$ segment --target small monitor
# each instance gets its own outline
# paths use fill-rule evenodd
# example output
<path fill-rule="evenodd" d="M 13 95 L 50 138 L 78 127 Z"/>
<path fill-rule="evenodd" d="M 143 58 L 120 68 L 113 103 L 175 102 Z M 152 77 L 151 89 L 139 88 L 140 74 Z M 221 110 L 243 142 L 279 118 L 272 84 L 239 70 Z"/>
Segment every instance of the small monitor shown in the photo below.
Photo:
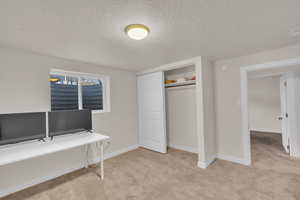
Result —
<path fill-rule="evenodd" d="M 53 111 L 48 113 L 49 131 L 49 136 L 52 137 L 52 136 L 68 134 L 92 130 L 92 115 L 91 110 L 69 110 L 67 111 Z"/>
<path fill-rule="evenodd" d="M 40 139 L 45 138 L 46 136 L 46 113 L 44 112 L 39 112 L 35 113 L 27 113 L 5 114 L 0 114 L 0 145 L 21 142 L 29 140 Z"/>

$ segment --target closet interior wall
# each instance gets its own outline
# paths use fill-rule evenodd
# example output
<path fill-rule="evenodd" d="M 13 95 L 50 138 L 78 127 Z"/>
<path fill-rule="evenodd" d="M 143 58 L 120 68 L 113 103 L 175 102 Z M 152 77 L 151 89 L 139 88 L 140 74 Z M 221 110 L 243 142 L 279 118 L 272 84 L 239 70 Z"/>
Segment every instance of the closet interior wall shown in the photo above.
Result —
<path fill-rule="evenodd" d="M 165 80 L 176 80 L 176 83 L 172 84 L 173 83 L 166 84 L 165 92 L 166 106 L 166 115 L 167 135 L 168 147 L 187 151 L 195 153 L 198 153 L 197 121 L 196 112 L 196 84 L 194 80 L 190 80 L 195 76 L 195 66 L 193 65 L 191 66 L 165 71 Z"/>

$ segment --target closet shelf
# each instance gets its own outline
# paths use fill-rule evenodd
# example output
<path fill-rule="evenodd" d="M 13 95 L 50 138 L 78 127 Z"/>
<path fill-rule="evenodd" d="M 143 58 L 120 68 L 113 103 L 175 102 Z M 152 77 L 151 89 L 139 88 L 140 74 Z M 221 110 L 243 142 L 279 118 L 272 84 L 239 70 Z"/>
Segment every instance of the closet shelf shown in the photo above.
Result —
<path fill-rule="evenodd" d="M 196 80 L 191 80 L 182 82 L 175 83 L 165 84 L 165 88 L 182 87 L 181 86 L 197 85 L 196 84 Z"/>

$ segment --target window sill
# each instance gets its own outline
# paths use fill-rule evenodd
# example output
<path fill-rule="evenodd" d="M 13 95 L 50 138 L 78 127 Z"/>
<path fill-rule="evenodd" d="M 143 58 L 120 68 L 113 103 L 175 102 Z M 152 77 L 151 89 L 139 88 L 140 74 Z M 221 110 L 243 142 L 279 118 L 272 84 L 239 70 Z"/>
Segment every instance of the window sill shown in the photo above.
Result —
<path fill-rule="evenodd" d="M 96 114 L 105 113 L 109 113 L 111 111 L 99 110 L 92 110 L 92 114 Z"/>

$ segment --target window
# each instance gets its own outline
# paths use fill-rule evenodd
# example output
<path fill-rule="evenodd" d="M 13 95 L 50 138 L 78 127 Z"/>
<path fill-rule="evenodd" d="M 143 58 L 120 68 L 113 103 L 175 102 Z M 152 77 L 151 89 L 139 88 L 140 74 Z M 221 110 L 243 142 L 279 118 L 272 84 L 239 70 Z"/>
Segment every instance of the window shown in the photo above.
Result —
<path fill-rule="evenodd" d="M 90 74 L 86 74 L 73 72 L 69 72 L 57 70 L 52 70 L 50 74 L 51 96 L 51 111 L 62 110 L 68 110 L 89 109 L 95 112 L 107 112 L 110 110 L 109 105 L 109 77 L 105 76 L 97 76 Z"/>
<path fill-rule="evenodd" d="M 101 80 L 97 79 L 86 78 L 82 78 L 81 80 L 82 98 L 82 105 L 83 109 L 98 110 L 103 110 L 103 88 Z"/>
<path fill-rule="evenodd" d="M 50 76 L 51 92 L 51 110 L 77 110 L 79 109 L 78 98 L 79 94 L 78 93 L 78 82 L 79 82 L 77 77 L 59 75 L 55 74 L 51 74 Z"/>

